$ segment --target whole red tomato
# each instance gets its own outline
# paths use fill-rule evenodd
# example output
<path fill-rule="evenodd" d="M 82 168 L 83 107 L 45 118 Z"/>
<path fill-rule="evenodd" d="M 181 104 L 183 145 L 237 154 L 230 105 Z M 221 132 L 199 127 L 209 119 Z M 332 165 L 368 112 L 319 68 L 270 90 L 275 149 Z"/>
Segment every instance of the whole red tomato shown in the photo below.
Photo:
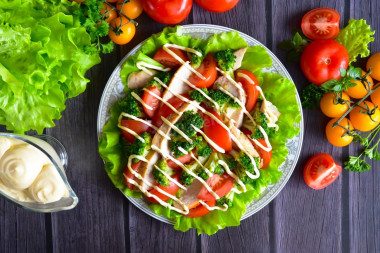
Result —
<path fill-rule="evenodd" d="M 202 8 L 208 11 L 213 12 L 224 12 L 229 10 L 233 8 L 239 1 L 240 0 L 195 0 L 196 3 Z"/>
<path fill-rule="evenodd" d="M 349 56 L 347 51 L 345 47 L 339 43 L 331 39 L 327 39 L 325 40 L 320 40 L 314 41 L 307 45 L 304 50 L 301 56 L 300 60 L 301 68 L 304 74 L 309 81 L 317 85 L 320 85 L 329 80 L 334 79 L 340 79 L 341 76 L 340 71 L 341 68 L 347 69 L 349 62 Z"/>
<path fill-rule="evenodd" d="M 193 0 L 142 0 L 142 5 L 145 12 L 153 19 L 158 22 L 166 24 L 176 24 L 182 22 L 189 14 L 192 8 Z"/>

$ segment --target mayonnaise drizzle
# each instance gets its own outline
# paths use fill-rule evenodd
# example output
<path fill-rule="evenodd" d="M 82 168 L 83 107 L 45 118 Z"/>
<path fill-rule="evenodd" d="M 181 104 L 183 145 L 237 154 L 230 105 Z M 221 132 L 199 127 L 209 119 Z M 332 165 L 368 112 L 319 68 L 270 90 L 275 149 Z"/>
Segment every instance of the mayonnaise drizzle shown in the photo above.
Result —
<path fill-rule="evenodd" d="M 213 176 L 213 173 L 201 163 L 199 159 L 191 152 L 190 154 L 192 158 L 196 161 L 196 163 L 202 167 L 210 178 L 211 177 Z"/>
<path fill-rule="evenodd" d="M 187 191 L 187 188 L 181 184 L 176 180 L 169 176 L 166 172 L 162 170 L 156 165 L 154 165 L 155 169 L 156 169 L 160 172 L 166 177 L 168 178 L 168 180 L 172 182 L 182 189 L 186 191 Z"/>
<path fill-rule="evenodd" d="M 169 47 L 172 47 L 174 48 L 178 46 L 176 45 L 173 46 L 173 44 L 166 44 L 163 46 L 163 50 L 164 50 L 172 56 L 178 61 L 182 64 L 184 65 L 185 64 L 185 60 L 184 62 L 181 57 L 180 57 L 175 53 L 171 50 L 170 51 Z M 187 63 L 186 68 L 187 68 L 199 77 L 200 79 L 204 80 L 207 78 L 193 68 L 188 64 Z"/>
<path fill-rule="evenodd" d="M 174 124 L 167 120 L 165 117 L 161 116 L 161 118 L 165 124 L 172 128 L 175 131 L 179 134 L 186 140 L 190 143 L 193 143 L 193 140 L 190 138 Z"/>
<path fill-rule="evenodd" d="M 154 129 L 154 130 L 162 136 L 168 139 L 169 140 L 171 139 L 170 136 L 167 135 L 154 125 L 150 123 L 145 120 L 139 118 L 124 112 L 122 112 L 121 115 L 143 123 L 149 126 Z"/>
<path fill-rule="evenodd" d="M 272 150 L 272 147 L 269 141 L 268 136 L 264 129 L 260 126 L 258 126 L 258 128 L 263 135 L 264 137 L 265 142 L 267 147 L 263 146 L 260 142 L 255 139 L 252 139 L 257 146 L 258 146 L 265 151 L 268 152 Z"/>
<path fill-rule="evenodd" d="M 176 114 L 180 114 L 180 112 L 174 107 L 169 103 L 161 98 L 161 97 L 156 94 L 145 88 L 142 89 L 147 92 L 148 92 L 148 93 L 156 98 L 162 102 L 175 112 Z M 156 78 L 159 80 L 161 79 Z"/>
<path fill-rule="evenodd" d="M 226 211 L 228 209 L 228 205 L 227 204 L 223 204 L 223 208 L 218 206 L 211 207 L 204 202 L 205 201 L 199 200 L 200 203 L 204 206 L 210 211 L 217 210 Z"/>
<path fill-rule="evenodd" d="M 140 140 L 140 141 L 144 143 L 146 141 L 141 137 L 137 134 L 137 133 L 132 130 L 121 125 L 121 121 L 123 117 L 123 115 L 120 115 L 118 121 L 118 127 L 123 130 L 132 135 L 136 138 Z"/>
<path fill-rule="evenodd" d="M 240 86 L 239 83 L 238 83 L 225 72 L 217 67 L 216 66 L 217 71 L 219 71 L 224 76 L 237 88 L 244 94 L 245 94 L 245 92 L 241 84 Z"/>
<path fill-rule="evenodd" d="M 184 210 L 181 210 L 172 206 L 168 203 L 164 201 L 163 201 L 157 196 L 147 191 L 143 186 L 139 184 L 134 180 L 129 178 L 124 174 L 123 174 L 126 180 L 127 179 L 129 183 L 130 183 L 138 187 L 140 190 L 142 192 L 149 197 L 153 197 L 155 199 L 162 205 L 168 208 L 176 211 L 183 214 L 188 214 L 189 210 L 187 206 L 181 201 L 176 197 L 166 192 L 159 187 L 150 183 L 150 182 L 146 180 L 137 172 L 132 169 L 131 165 L 134 158 L 138 159 L 145 162 L 149 162 L 144 157 L 137 155 L 131 155 L 128 160 L 128 164 L 127 166 L 129 170 L 134 176 L 140 180 L 145 184 L 153 188 L 162 194 L 172 199 L 178 203 L 182 206 Z"/>
<path fill-rule="evenodd" d="M 235 180 L 243 189 L 243 191 L 238 193 L 246 192 L 247 191 L 246 188 L 245 184 L 241 181 L 239 177 L 229 169 L 229 167 L 223 160 L 219 160 L 219 162 L 218 163 L 223 166 L 223 167 L 227 173 L 228 174 L 235 179 Z"/>
<path fill-rule="evenodd" d="M 149 110 L 151 110 L 151 111 L 155 109 L 153 108 L 147 104 L 134 92 L 132 92 L 131 95 L 137 100 L 146 108 Z"/>
<path fill-rule="evenodd" d="M 192 48 L 184 47 L 179 45 L 173 44 L 166 44 L 167 48 L 168 47 L 179 49 L 187 52 L 193 53 L 200 57 L 202 57 L 202 53 Z"/>
<path fill-rule="evenodd" d="M 152 76 L 154 75 L 153 72 L 152 72 L 148 69 L 147 68 L 153 69 L 165 72 L 172 70 L 169 68 L 164 68 L 160 67 L 147 63 L 143 61 L 139 61 L 136 63 L 136 67 L 139 69 Z"/>
<path fill-rule="evenodd" d="M 193 125 L 191 125 L 194 129 L 197 132 L 201 134 L 210 145 L 214 147 L 217 151 L 221 153 L 225 153 L 225 150 L 219 146 L 213 141 L 209 138 L 208 138 L 206 134 L 198 128 Z"/>

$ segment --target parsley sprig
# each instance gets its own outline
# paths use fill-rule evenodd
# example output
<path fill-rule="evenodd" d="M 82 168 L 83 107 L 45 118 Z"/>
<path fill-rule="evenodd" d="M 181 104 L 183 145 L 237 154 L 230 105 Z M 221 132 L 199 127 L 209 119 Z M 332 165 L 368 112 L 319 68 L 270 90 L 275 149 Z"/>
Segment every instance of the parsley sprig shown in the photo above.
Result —
<path fill-rule="evenodd" d="M 292 39 L 286 40 L 283 41 L 278 44 L 277 47 L 285 51 L 287 51 L 286 61 L 291 62 L 298 62 L 300 61 L 300 57 L 303 51 L 306 46 L 311 40 L 306 37 L 302 32 L 303 31 L 298 31 L 294 33 L 294 37 Z"/>

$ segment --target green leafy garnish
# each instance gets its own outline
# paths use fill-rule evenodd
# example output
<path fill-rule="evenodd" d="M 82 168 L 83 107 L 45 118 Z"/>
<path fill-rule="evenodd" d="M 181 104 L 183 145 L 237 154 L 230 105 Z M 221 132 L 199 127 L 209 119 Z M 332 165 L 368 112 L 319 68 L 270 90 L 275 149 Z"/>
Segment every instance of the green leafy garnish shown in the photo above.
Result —
<path fill-rule="evenodd" d="M 290 62 L 298 62 L 300 61 L 300 57 L 306 45 L 311 41 L 302 34 L 302 32 L 296 32 L 294 35 L 293 39 L 285 40 L 281 42 L 277 45 L 277 47 L 283 50 L 287 51 L 286 61 Z"/>
<path fill-rule="evenodd" d="M 312 109 L 318 107 L 319 105 L 320 100 L 327 91 L 321 86 L 320 86 L 313 84 L 309 84 L 311 85 L 307 85 L 302 91 L 301 95 L 301 99 L 302 107 L 305 109 Z"/>

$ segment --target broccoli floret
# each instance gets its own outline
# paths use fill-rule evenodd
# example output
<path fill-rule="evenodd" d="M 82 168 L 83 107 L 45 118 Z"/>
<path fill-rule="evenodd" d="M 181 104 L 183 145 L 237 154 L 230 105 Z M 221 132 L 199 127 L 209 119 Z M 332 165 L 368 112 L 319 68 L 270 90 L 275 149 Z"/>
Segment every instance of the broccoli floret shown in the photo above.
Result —
<path fill-rule="evenodd" d="M 175 125 L 175 126 L 183 132 L 188 136 L 191 137 L 195 136 L 197 132 L 195 130 L 192 126 L 193 125 L 199 129 L 203 128 L 204 121 L 201 116 L 193 111 L 186 111 Z M 178 137 L 181 135 L 178 133 L 173 129 L 171 132 L 172 135 Z"/>
<path fill-rule="evenodd" d="M 191 174 L 187 173 L 185 170 L 181 173 L 180 178 L 180 182 L 184 185 L 190 185 L 193 183 L 194 179 L 194 178 Z M 191 163 L 187 165 L 186 164 L 186 168 L 191 171 L 195 171 L 199 166 L 199 164 L 195 161 Z"/>
<path fill-rule="evenodd" d="M 141 89 L 130 89 L 127 93 L 125 99 L 121 101 L 119 105 L 121 106 L 123 112 L 127 113 L 136 117 L 140 117 L 142 113 L 142 111 L 141 104 L 132 96 L 132 92 L 136 93 L 139 97 L 140 95 L 141 97 L 142 91 Z"/>
<path fill-rule="evenodd" d="M 235 168 L 236 164 L 236 162 L 234 158 L 229 156 L 230 155 L 222 154 L 218 154 L 218 156 L 219 160 L 223 160 L 227 165 L 231 171 Z M 219 164 L 214 168 L 214 173 L 221 175 L 225 173 L 225 167 Z"/>
<path fill-rule="evenodd" d="M 210 177 L 209 176 L 203 168 L 198 168 L 195 172 L 195 174 L 203 179 L 204 180 L 206 180 Z"/>
<path fill-rule="evenodd" d="M 271 127 L 268 127 L 268 120 L 264 113 L 260 110 L 262 102 L 258 101 L 255 107 L 252 111 L 251 114 L 254 119 L 255 123 L 256 124 L 252 124 L 251 120 L 247 119 L 245 119 L 243 124 L 244 126 L 245 127 L 251 131 L 251 138 L 254 139 L 258 140 L 260 139 L 264 139 L 264 137 L 258 126 L 261 126 L 268 136 L 268 137 L 272 136 L 276 132 L 275 128 Z"/>
<path fill-rule="evenodd" d="M 197 90 L 192 90 L 190 91 L 189 92 L 190 98 L 197 101 L 197 102 L 201 103 L 206 99 L 202 93 Z M 207 95 L 208 95 L 208 90 L 205 88 L 201 88 L 202 91 Z"/>
<path fill-rule="evenodd" d="M 224 206 L 225 203 L 228 207 L 228 208 L 232 207 L 233 200 L 227 197 L 227 195 L 217 200 L 217 205 L 220 206 Z"/>
<path fill-rule="evenodd" d="M 188 152 L 195 148 L 199 142 L 202 142 L 202 137 L 200 136 L 195 136 L 192 140 L 194 141 L 191 143 L 186 140 L 183 138 L 179 138 L 170 140 L 169 148 L 173 153 L 174 157 L 177 158 L 181 156 L 186 155 L 178 148 L 181 148 L 187 151 Z"/>
<path fill-rule="evenodd" d="M 216 89 L 214 89 L 209 91 L 209 96 L 221 107 L 220 110 L 223 111 L 227 108 L 239 109 L 240 107 L 240 105 L 232 98 L 224 92 L 222 90 Z"/>
<path fill-rule="evenodd" d="M 236 61 L 236 57 L 230 49 L 225 50 L 214 53 L 214 59 L 217 61 L 218 65 L 223 71 L 228 72 L 232 71 L 233 68 Z"/>
<path fill-rule="evenodd" d="M 196 47 L 192 49 L 198 50 L 197 51 L 202 53 L 202 56 L 199 56 L 193 53 L 190 53 L 189 51 L 188 56 L 191 61 L 191 64 L 194 69 L 197 69 L 200 65 L 202 63 L 204 54 L 203 50 L 199 49 L 201 48 Z"/>
<path fill-rule="evenodd" d="M 161 80 L 164 84 L 168 84 L 172 77 L 173 76 L 171 72 L 160 72 L 154 76 Z M 153 78 L 148 84 L 147 86 L 156 86 L 160 88 L 161 90 L 161 86 L 159 82 L 158 82 Z"/>
<path fill-rule="evenodd" d="M 247 171 L 251 173 L 251 174 L 255 174 L 254 170 L 254 166 L 251 161 L 251 160 L 247 154 L 242 151 L 239 152 L 235 151 L 230 153 L 233 155 L 233 156 L 237 163 L 235 167 L 235 170 L 240 179 L 245 183 L 250 183 L 254 180 L 247 176 L 245 172 Z M 260 163 L 260 159 L 259 157 L 255 157 L 253 158 L 256 164 L 256 167 L 259 168 Z"/>
<path fill-rule="evenodd" d="M 162 172 L 155 168 L 154 168 L 152 172 L 153 175 L 156 182 L 163 186 L 168 186 L 170 185 L 170 181 Z M 172 169 L 168 166 L 166 161 L 165 159 L 161 159 L 155 164 L 159 169 L 163 171 L 170 176 L 174 174 Z"/>
<path fill-rule="evenodd" d="M 198 156 L 206 157 L 210 155 L 213 151 L 211 147 L 209 146 L 207 142 L 202 141 L 200 142 L 196 145 L 196 152 Z"/>
<path fill-rule="evenodd" d="M 140 135 L 144 140 L 144 142 L 140 141 L 137 137 L 134 141 L 130 147 L 130 154 L 132 155 L 136 155 L 145 156 L 151 148 L 151 141 L 152 139 L 150 134 L 146 132 Z M 138 159 L 133 159 L 133 162 L 138 162 Z"/>

